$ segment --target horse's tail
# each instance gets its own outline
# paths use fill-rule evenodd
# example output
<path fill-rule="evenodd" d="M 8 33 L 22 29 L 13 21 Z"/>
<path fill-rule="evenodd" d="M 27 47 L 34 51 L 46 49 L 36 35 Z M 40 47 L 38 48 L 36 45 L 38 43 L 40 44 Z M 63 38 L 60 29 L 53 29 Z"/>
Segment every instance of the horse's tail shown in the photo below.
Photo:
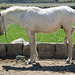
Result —
<path fill-rule="evenodd" d="M 72 32 L 71 30 L 72 36 L 75 32 L 75 27 L 72 27 Z"/>

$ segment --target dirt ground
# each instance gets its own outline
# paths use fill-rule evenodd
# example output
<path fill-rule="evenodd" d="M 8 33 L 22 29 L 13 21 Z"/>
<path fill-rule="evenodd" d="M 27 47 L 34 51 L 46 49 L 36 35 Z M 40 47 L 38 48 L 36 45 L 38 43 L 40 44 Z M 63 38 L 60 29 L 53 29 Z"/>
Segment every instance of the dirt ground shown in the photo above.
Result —
<path fill-rule="evenodd" d="M 45 60 L 46 59 L 42 60 L 35 61 L 37 62 L 32 65 L 25 65 L 25 63 L 19 60 L 17 64 L 15 59 L 5 59 L 7 60 L 0 59 L 0 75 L 75 75 L 75 63 L 74 65 L 75 61 L 74 59 L 72 64 L 67 64 L 66 65 L 65 60 L 62 60 L 58 59 L 60 60 L 56 59 L 47 59 Z"/>

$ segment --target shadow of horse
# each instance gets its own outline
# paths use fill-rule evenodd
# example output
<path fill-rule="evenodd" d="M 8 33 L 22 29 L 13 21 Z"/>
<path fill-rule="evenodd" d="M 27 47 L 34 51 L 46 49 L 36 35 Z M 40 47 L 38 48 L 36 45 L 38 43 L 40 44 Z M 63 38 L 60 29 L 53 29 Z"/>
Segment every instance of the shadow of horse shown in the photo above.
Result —
<path fill-rule="evenodd" d="M 32 64 L 34 65 L 28 68 L 22 67 L 16 67 L 6 66 L 2 66 L 6 71 L 11 70 L 15 70 L 15 71 L 19 70 L 22 71 L 20 70 L 25 71 L 29 71 L 27 70 L 34 71 L 47 71 L 60 72 L 71 72 L 75 73 L 75 64 L 71 64 L 66 66 L 42 66 L 38 63 L 34 64 Z"/>

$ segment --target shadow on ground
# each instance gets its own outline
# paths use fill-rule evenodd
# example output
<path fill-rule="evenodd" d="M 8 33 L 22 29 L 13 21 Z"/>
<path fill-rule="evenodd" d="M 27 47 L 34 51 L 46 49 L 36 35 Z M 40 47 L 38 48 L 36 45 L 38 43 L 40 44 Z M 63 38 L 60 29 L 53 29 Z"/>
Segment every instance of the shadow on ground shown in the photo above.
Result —
<path fill-rule="evenodd" d="M 16 70 L 25 71 L 29 71 L 27 70 L 32 71 L 47 71 L 60 72 L 71 72 L 75 73 L 75 64 L 73 64 L 65 66 L 42 66 L 38 63 L 35 64 L 31 67 L 26 68 L 24 67 L 16 67 L 6 66 L 2 66 L 6 71 L 11 70 L 13 70 L 18 71 Z"/>

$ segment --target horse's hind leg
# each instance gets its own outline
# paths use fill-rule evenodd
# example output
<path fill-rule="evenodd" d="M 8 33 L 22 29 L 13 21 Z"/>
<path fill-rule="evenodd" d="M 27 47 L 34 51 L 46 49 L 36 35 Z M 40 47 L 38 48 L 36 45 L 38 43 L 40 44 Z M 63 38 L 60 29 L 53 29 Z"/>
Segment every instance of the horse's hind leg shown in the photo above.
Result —
<path fill-rule="evenodd" d="M 30 31 L 27 32 L 28 35 L 30 48 L 30 61 L 29 59 L 28 63 L 32 63 L 36 60 L 34 59 L 37 59 L 38 55 L 36 47 L 35 35 L 36 34 Z"/>
<path fill-rule="evenodd" d="M 64 41 L 64 45 L 67 46 L 68 45 L 67 38 L 66 36 L 63 40 Z"/>
<path fill-rule="evenodd" d="M 72 37 L 71 32 L 67 32 L 69 33 L 66 33 L 68 42 L 68 46 L 69 52 L 68 57 L 66 63 L 70 63 L 70 62 L 72 59 L 72 55 L 73 45 L 73 41 Z"/>
<path fill-rule="evenodd" d="M 68 44 L 67 37 L 66 37 L 62 40 L 64 41 L 64 45 L 67 46 Z M 75 27 L 72 27 L 71 34 L 73 35 L 75 32 Z"/>

